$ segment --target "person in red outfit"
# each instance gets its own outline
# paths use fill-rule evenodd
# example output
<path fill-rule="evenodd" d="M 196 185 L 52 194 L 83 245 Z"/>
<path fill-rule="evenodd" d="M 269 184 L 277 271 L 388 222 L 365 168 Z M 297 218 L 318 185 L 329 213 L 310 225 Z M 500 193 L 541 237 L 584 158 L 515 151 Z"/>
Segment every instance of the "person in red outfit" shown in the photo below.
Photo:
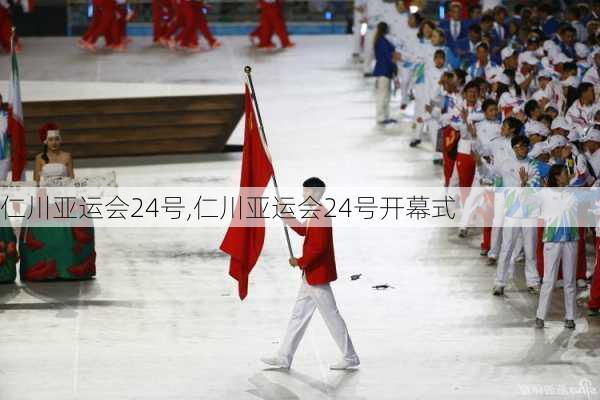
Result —
<path fill-rule="evenodd" d="M 302 205 L 312 207 L 312 212 L 304 224 L 295 219 L 286 217 L 284 205 L 280 204 L 280 214 L 282 218 L 295 232 L 304 237 L 302 256 L 298 258 L 291 257 L 289 261 L 291 266 L 300 268 L 302 272 L 302 283 L 300 289 L 285 336 L 281 344 L 277 356 L 261 359 L 265 363 L 274 367 L 286 369 L 290 368 L 296 350 L 316 309 L 320 312 L 332 336 L 343 355 L 343 359 L 329 368 L 336 370 L 342 370 L 358 366 L 360 362 L 352 343 L 345 323 L 338 310 L 330 284 L 337 279 L 331 220 L 326 214 L 325 208 L 318 203 L 321 199 L 325 190 L 325 184 L 321 179 L 313 177 L 308 179 L 303 183 L 305 200 Z"/>
<path fill-rule="evenodd" d="M 260 48 L 274 48 L 271 39 L 274 32 L 279 37 L 282 47 L 285 48 L 293 47 L 295 44 L 291 42 L 288 35 L 283 13 L 283 7 L 282 0 L 259 0 L 259 4 L 261 9 L 261 15 L 259 29 L 259 36 L 260 42 L 258 46 Z"/>
<path fill-rule="evenodd" d="M 596 317 L 600 315 L 600 238 L 598 228 L 597 228 L 595 239 L 596 256 L 595 263 L 595 267 L 593 275 L 588 303 L 588 315 Z"/>
<path fill-rule="evenodd" d="M 153 43 L 156 45 L 165 45 L 167 42 L 166 36 L 170 22 L 174 19 L 175 15 L 173 4 L 170 0 L 152 0 L 153 38 Z"/>
<path fill-rule="evenodd" d="M 111 48 L 117 51 L 125 51 L 129 40 L 127 36 L 127 23 L 130 18 L 127 5 L 125 0 L 117 0 L 116 5 L 116 12 L 111 29 Z"/>
<path fill-rule="evenodd" d="M 79 46 L 93 52 L 96 50 L 95 43 L 100 36 L 104 36 L 106 45 L 111 46 L 113 45 L 112 32 L 113 26 L 116 16 L 116 4 L 115 0 L 94 0 L 93 5 L 93 11 L 96 16 L 92 18 L 89 31 L 79 40 Z"/>
<path fill-rule="evenodd" d="M 205 4 L 201 1 L 196 1 L 194 5 L 196 8 L 197 26 L 200 31 L 207 41 L 211 48 L 217 48 L 221 46 L 221 44 L 212 34 L 209 29 L 206 19 L 205 15 L 205 11 L 207 8 Z"/>

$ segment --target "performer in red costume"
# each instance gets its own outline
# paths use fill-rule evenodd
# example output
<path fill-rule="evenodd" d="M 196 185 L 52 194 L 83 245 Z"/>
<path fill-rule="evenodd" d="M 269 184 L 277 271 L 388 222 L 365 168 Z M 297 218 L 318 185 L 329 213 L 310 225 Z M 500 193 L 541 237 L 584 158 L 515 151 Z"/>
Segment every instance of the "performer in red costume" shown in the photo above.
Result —
<path fill-rule="evenodd" d="M 116 11 L 115 16 L 111 30 L 111 49 L 118 51 L 125 51 L 128 43 L 130 40 L 127 36 L 127 23 L 130 18 L 128 12 L 128 8 L 125 0 L 116 0 Z"/>
<path fill-rule="evenodd" d="M 217 48 L 221 46 L 221 44 L 212 34 L 209 29 L 205 15 L 205 11 L 209 8 L 201 1 L 195 1 L 194 4 L 196 8 L 197 26 L 200 31 L 207 41 L 211 48 Z"/>
<path fill-rule="evenodd" d="M 168 41 L 167 34 L 169 25 L 175 18 L 175 11 L 174 4 L 169 0 L 152 0 L 153 33 L 153 43 L 156 45 L 166 45 Z"/>
<path fill-rule="evenodd" d="M 212 36 L 208 27 L 204 14 L 204 5 L 201 1 L 187 0 L 179 0 L 177 3 L 176 17 L 171 23 L 165 35 L 168 39 L 168 45 L 172 50 L 179 46 L 185 50 L 192 52 L 197 52 L 202 51 L 198 45 L 198 40 L 197 31 L 200 29 L 211 48 L 218 48 L 222 44 Z M 172 36 L 179 31 L 174 37 Z"/>
<path fill-rule="evenodd" d="M 356 367 L 361 363 L 355 350 L 345 322 L 338 309 L 330 283 L 337 279 L 331 218 L 325 216 L 327 211 L 319 202 L 325 192 L 325 183 L 320 179 L 315 177 L 307 179 L 304 183 L 304 204 L 313 208 L 313 213 L 303 225 L 294 218 L 281 218 L 285 223 L 291 226 L 294 231 L 304 237 L 302 256 L 298 258 L 290 258 L 289 262 L 291 266 L 297 267 L 302 270 L 302 282 L 284 339 L 281 342 L 277 355 L 273 357 L 262 358 L 263 362 L 273 367 L 284 369 L 290 369 L 296 350 L 316 309 L 318 309 L 330 333 L 342 354 L 342 359 L 329 367 L 334 370 L 343 370 Z"/>
<path fill-rule="evenodd" d="M 107 47 L 114 46 L 112 34 L 113 25 L 116 17 L 116 4 L 115 0 L 93 0 L 93 17 L 87 32 L 84 35 L 79 41 L 79 46 L 85 49 L 93 52 L 97 50 L 95 44 L 100 35 L 104 36 Z"/>
<path fill-rule="evenodd" d="M 283 4 L 282 0 L 259 0 L 259 5 L 261 12 L 259 23 L 259 27 L 251 34 L 251 38 L 257 34 L 260 40 L 258 47 L 264 49 L 270 49 L 275 47 L 272 41 L 273 33 L 277 34 L 283 48 L 293 47 L 295 44 L 291 42 L 288 35 L 283 13 Z"/>

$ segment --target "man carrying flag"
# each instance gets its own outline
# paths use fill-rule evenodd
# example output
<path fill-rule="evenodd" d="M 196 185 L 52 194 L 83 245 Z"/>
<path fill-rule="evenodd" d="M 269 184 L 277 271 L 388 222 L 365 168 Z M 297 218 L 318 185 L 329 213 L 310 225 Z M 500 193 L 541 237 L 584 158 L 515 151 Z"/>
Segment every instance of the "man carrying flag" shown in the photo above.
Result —
<path fill-rule="evenodd" d="M 303 184 L 303 192 L 304 200 L 302 204 L 312 208 L 312 212 L 305 223 L 301 223 L 294 218 L 282 218 L 295 232 L 304 237 L 303 252 L 300 258 L 291 257 L 289 261 L 291 266 L 300 268 L 302 272 L 302 281 L 285 336 L 275 357 L 262 358 L 263 362 L 273 367 L 285 369 L 289 369 L 291 365 L 297 348 L 316 309 L 318 309 L 331 335 L 342 353 L 343 357 L 341 361 L 329 367 L 333 370 L 343 370 L 359 366 L 360 361 L 348 332 L 346 324 L 337 307 L 335 299 L 330 283 L 337 279 L 333 241 L 331 218 L 326 216 L 327 210 L 319 203 L 325 191 L 325 183 L 319 178 L 313 177 L 306 180 Z M 284 205 L 280 205 L 280 215 L 285 215 Z"/>
<path fill-rule="evenodd" d="M 23 180 L 26 161 L 26 151 L 25 132 L 23 120 L 23 114 L 21 98 L 19 72 L 16 51 L 16 40 L 14 28 L 13 29 L 11 44 L 11 69 L 9 83 L 8 116 L 7 131 L 8 129 L 8 140 L 3 144 L 3 157 L 10 157 L 10 161 L 5 163 L 11 165 L 12 177 L 13 182 Z M 0 178 L 6 180 L 7 170 L 2 169 L 3 174 Z"/>
<path fill-rule="evenodd" d="M 285 223 L 289 225 L 300 235 L 305 237 L 302 257 L 294 258 L 286 226 L 284 227 L 290 256 L 289 262 L 291 266 L 298 267 L 303 271 L 303 280 L 286 334 L 276 357 L 261 359 L 268 365 L 279 368 L 289 369 L 294 355 L 315 310 L 319 310 L 327 326 L 343 355 L 343 359 L 329 368 L 336 370 L 342 370 L 358 366 L 360 362 L 352 343 L 345 323 L 339 312 L 329 283 L 337 279 L 331 222 L 330 218 L 326 217 L 326 210 L 318 204 L 325 192 L 325 183 L 318 178 L 310 178 L 304 182 L 304 204 L 313 207 L 313 215 L 317 219 L 309 228 L 309 223 L 302 224 L 293 218 L 282 218 Z M 220 247 L 222 251 L 231 255 L 229 274 L 238 281 L 239 295 L 242 300 L 246 297 L 248 288 L 248 275 L 256 263 L 262 249 L 265 234 L 264 219 L 254 219 L 259 225 L 247 226 L 239 223 L 241 218 L 255 215 L 250 208 L 243 208 L 248 199 L 261 197 L 272 176 L 278 197 L 280 198 L 270 156 L 267 150 L 265 136 L 255 96 L 246 85 L 245 96 L 245 131 L 240 189 L 240 195 L 232 222 Z M 259 132 L 252 102 L 253 98 L 261 125 Z M 250 87 L 253 90 L 250 68 L 246 66 Z M 286 213 L 279 204 L 280 214 Z"/>

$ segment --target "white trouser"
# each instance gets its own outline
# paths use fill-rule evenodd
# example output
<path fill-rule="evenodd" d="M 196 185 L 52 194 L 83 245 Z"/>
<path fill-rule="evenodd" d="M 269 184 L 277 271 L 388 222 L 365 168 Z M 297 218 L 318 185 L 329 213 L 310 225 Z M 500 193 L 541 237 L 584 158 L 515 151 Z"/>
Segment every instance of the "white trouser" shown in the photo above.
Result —
<path fill-rule="evenodd" d="M 574 320 L 576 312 L 576 297 L 575 276 L 577 256 L 577 241 L 567 241 L 563 242 L 544 242 L 544 273 L 543 282 L 540 293 L 539 303 L 537 311 L 537 318 L 545 319 L 550 305 L 551 296 L 557 277 L 560 261 L 562 260 L 563 283 L 564 287 L 565 317 L 566 320 Z"/>
<path fill-rule="evenodd" d="M 414 86 L 413 90 L 415 97 L 414 114 L 415 120 L 420 117 L 421 119 L 425 118 L 425 107 L 427 100 L 427 89 L 425 83 L 419 83 Z"/>
<path fill-rule="evenodd" d="M 411 65 L 410 67 L 405 67 L 401 65 L 399 69 L 400 81 L 401 104 L 407 105 L 409 101 L 409 94 L 414 85 L 414 77 L 413 79 L 414 66 Z"/>
<path fill-rule="evenodd" d="M 370 28 L 369 28 L 365 36 L 364 45 L 364 55 L 363 68 L 363 72 L 369 74 L 373 73 L 374 53 L 374 46 L 375 30 Z"/>
<path fill-rule="evenodd" d="M 344 360 L 352 362 L 358 362 L 359 360 L 354 348 L 345 323 L 338 310 L 332 290 L 329 284 L 317 285 L 309 285 L 306 281 L 305 275 L 303 277 L 302 282 L 287 329 L 285 336 L 281 344 L 278 355 L 290 365 L 291 365 L 294 355 L 315 310 L 318 309 L 330 333 L 343 355 Z"/>
<path fill-rule="evenodd" d="M 390 114 L 391 81 L 389 78 L 382 76 L 378 76 L 376 80 L 376 121 L 380 123 L 388 119 Z"/>
<path fill-rule="evenodd" d="M 11 168 L 11 161 L 10 156 L 5 159 L 0 160 L 0 181 L 6 181 L 8 177 L 8 173 Z"/>
<path fill-rule="evenodd" d="M 502 227 L 504 222 L 505 206 L 505 197 L 503 193 L 496 192 L 494 196 L 494 214 L 492 226 L 491 244 L 490 249 L 488 253 L 488 257 L 493 258 L 497 258 L 500 252 L 502 240 Z"/>
<path fill-rule="evenodd" d="M 514 269 L 514 259 L 513 254 L 520 250 L 517 246 L 519 236 L 522 236 L 526 259 L 525 270 L 526 281 L 528 286 L 538 287 L 539 283 L 539 276 L 537 271 L 536 260 L 537 229 L 536 224 L 537 220 L 512 218 L 506 216 L 502 230 L 502 240 L 501 249 L 497 265 L 495 286 L 506 287 L 510 269 Z"/>
<path fill-rule="evenodd" d="M 353 51 L 354 54 L 362 54 L 361 41 L 361 27 L 362 23 L 361 21 L 363 18 L 363 13 L 355 10 L 354 13 L 353 37 L 354 41 L 353 46 L 354 46 Z"/>

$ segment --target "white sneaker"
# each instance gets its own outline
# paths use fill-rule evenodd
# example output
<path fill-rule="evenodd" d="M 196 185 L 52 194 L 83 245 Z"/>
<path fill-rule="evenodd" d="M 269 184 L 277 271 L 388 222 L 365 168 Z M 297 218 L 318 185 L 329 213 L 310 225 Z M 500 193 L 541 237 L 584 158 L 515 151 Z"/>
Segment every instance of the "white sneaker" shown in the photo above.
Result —
<path fill-rule="evenodd" d="M 583 279 L 578 279 L 576 284 L 578 288 L 583 289 L 587 288 L 587 281 Z"/>
<path fill-rule="evenodd" d="M 360 365 L 360 361 L 358 359 L 351 361 L 343 360 L 337 363 L 330 366 L 331 371 L 332 370 L 345 370 L 347 369 L 356 367 Z"/>
<path fill-rule="evenodd" d="M 264 357 L 260 360 L 264 363 L 272 367 L 277 368 L 284 369 L 288 369 L 291 367 L 284 360 L 278 357 Z"/>

